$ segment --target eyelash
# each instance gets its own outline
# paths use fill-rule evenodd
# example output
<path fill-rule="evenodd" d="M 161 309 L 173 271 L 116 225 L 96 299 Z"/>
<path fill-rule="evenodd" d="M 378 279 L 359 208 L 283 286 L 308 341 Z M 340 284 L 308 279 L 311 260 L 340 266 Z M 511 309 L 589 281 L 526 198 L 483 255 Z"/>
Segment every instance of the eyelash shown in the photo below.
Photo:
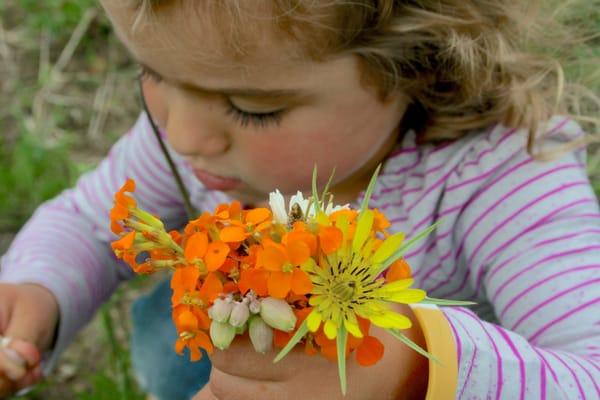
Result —
<path fill-rule="evenodd" d="M 279 125 L 281 122 L 283 111 L 279 110 L 266 113 L 250 113 L 239 109 L 229 100 L 227 100 L 227 104 L 228 108 L 226 114 L 230 116 L 235 120 L 243 127 L 247 127 L 251 124 L 258 128 L 264 128 L 271 124 Z"/>
<path fill-rule="evenodd" d="M 243 127 L 246 128 L 251 124 L 258 128 L 264 128 L 271 124 L 279 125 L 282 117 L 283 111 L 279 110 L 266 113 L 251 113 L 238 108 L 227 98 L 227 107 L 226 114 L 231 117 Z M 138 79 L 151 79 L 153 82 L 158 83 L 162 82 L 162 77 L 155 72 L 141 65 L 138 75 Z"/>

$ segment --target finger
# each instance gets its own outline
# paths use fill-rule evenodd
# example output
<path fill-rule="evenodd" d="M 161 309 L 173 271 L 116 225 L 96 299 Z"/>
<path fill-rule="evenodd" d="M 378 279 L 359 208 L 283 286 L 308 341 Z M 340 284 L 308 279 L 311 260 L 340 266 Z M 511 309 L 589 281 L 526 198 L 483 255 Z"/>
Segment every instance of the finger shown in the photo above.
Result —
<path fill-rule="evenodd" d="M 212 393 L 208 385 L 205 385 L 203 389 L 194 396 L 192 400 L 218 400 Z"/>
<path fill-rule="evenodd" d="M 311 368 L 320 368 L 329 364 L 328 360 L 322 357 L 311 357 L 306 355 L 300 346 L 293 349 L 288 353 L 284 359 L 276 363 L 272 363 L 280 349 L 275 349 L 266 353 L 259 353 L 255 351 L 250 341 L 247 337 L 239 337 L 234 340 L 228 349 L 223 351 L 215 350 L 211 356 L 212 367 L 230 375 L 241 377 L 254 380 L 260 380 L 276 382 L 285 381 L 290 379 L 297 375 L 297 366 L 300 361 Z"/>
<path fill-rule="evenodd" d="M 13 349 L 9 348 L 0 348 L 0 366 L 3 374 L 11 380 L 15 381 L 24 377 L 26 371 L 27 373 L 25 360 L 22 359 Z"/>
<path fill-rule="evenodd" d="M 24 377 L 16 382 L 17 389 L 21 389 L 32 386 L 37 383 L 43 379 L 43 374 L 42 369 L 40 365 L 39 365 L 32 370 L 28 371 Z"/>
<path fill-rule="evenodd" d="M 17 352 L 20 357 L 25 361 L 27 366 L 31 368 L 39 364 L 41 360 L 41 355 L 39 351 L 36 346 L 29 342 L 25 340 L 16 337 L 10 342 L 9 348 Z"/>

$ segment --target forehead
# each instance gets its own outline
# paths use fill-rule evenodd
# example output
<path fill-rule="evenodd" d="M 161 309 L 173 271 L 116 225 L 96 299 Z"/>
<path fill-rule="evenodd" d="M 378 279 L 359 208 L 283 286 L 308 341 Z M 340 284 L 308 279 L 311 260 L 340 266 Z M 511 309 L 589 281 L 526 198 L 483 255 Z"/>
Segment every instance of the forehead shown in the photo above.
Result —
<path fill-rule="evenodd" d="M 103 0 L 102 3 L 114 24 L 117 33 L 134 56 L 143 61 L 152 59 L 173 61 L 180 65 L 189 65 L 194 69 L 215 67 L 232 72 L 241 72 L 253 69 L 263 70 L 311 61 L 299 44 L 283 31 L 274 18 L 275 12 L 268 1 L 235 2 L 239 7 L 223 6 L 226 2 L 217 1 L 173 2 L 157 7 L 150 15 L 145 15 L 133 29 L 137 13 L 131 6 L 125 6 L 121 0 Z"/>

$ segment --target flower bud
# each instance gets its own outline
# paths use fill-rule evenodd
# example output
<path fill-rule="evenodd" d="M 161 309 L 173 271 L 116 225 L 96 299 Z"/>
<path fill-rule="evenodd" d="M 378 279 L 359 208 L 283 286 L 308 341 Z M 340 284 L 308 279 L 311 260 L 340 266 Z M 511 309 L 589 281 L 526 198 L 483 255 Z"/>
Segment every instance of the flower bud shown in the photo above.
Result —
<path fill-rule="evenodd" d="M 273 332 L 272 328 L 268 325 L 258 316 L 252 316 L 249 322 L 249 335 L 254 348 L 258 352 L 263 354 L 270 351 L 272 349 L 273 337 Z"/>
<path fill-rule="evenodd" d="M 236 328 L 241 327 L 245 324 L 249 317 L 250 313 L 247 305 L 243 302 L 239 302 L 234 304 L 233 308 L 229 317 L 229 324 Z"/>
<path fill-rule="evenodd" d="M 260 302 L 261 301 L 259 301 L 255 299 L 253 300 L 251 300 L 249 304 L 249 309 L 252 314 L 256 314 L 260 313 L 260 307 L 261 309 Z"/>
<path fill-rule="evenodd" d="M 213 306 L 208 310 L 209 316 L 213 321 L 224 323 L 228 321 L 230 315 L 233 308 L 233 304 L 223 299 L 217 298 L 214 302 Z"/>
<path fill-rule="evenodd" d="M 236 335 L 235 328 L 227 323 L 212 321 L 210 327 L 210 336 L 214 346 L 221 350 L 224 350 L 228 348 Z"/>
<path fill-rule="evenodd" d="M 245 332 L 248 326 L 247 324 L 243 324 L 243 325 L 239 327 L 235 327 L 236 336 L 237 335 L 243 335 Z"/>
<path fill-rule="evenodd" d="M 289 332 L 294 329 L 296 322 L 296 318 L 290 305 L 286 301 L 271 297 L 267 297 L 261 301 L 261 306 L 260 315 L 264 321 L 270 326 L 281 331 Z"/>

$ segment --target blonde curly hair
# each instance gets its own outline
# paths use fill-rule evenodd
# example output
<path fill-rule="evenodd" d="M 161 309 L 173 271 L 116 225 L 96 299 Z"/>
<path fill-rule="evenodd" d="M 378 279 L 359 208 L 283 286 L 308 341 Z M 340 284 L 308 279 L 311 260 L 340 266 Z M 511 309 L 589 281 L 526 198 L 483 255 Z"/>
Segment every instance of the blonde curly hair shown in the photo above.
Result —
<path fill-rule="evenodd" d="M 332 54 L 354 54 L 362 60 L 364 81 L 376 85 L 382 97 L 396 90 L 401 90 L 411 98 L 411 105 L 404 122 L 405 126 L 416 130 L 421 143 L 460 138 L 469 132 L 500 122 L 507 126 L 528 129 L 528 151 L 533 154 L 535 136 L 545 130 L 545 123 L 554 114 L 570 115 L 583 122 L 590 134 L 597 133 L 598 121 L 594 116 L 599 103 L 593 92 L 565 81 L 561 59 L 569 57 L 558 49 L 569 49 L 568 39 L 573 31 L 567 32 L 554 15 L 546 16 L 539 1 L 486 0 L 272 0 L 259 5 L 267 7 L 274 27 L 300 44 L 306 56 L 319 61 Z M 227 32 L 240 39 L 256 17 L 256 3 L 248 0 L 201 1 L 179 0 L 128 0 L 137 12 L 135 26 L 150 22 L 163 8 L 181 4 L 202 9 L 197 15 L 210 15 L 227 25 Z M 583 141 L 589 142 L 592 134 L 568 145 L 569 149 L 581 146 Z"/>

